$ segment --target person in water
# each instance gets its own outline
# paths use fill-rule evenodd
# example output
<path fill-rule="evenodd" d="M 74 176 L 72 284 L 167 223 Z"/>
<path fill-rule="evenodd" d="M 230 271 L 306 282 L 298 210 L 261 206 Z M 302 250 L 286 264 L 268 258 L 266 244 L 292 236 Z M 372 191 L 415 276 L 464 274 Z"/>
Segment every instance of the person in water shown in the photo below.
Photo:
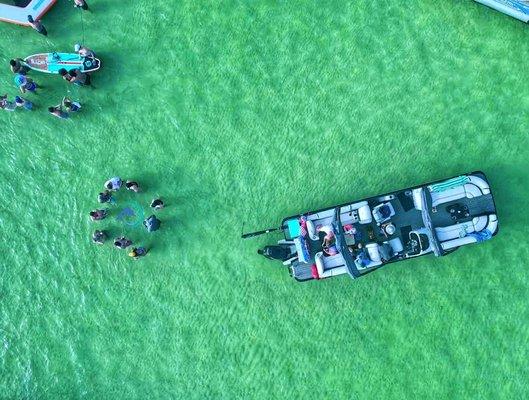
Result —
<path fill-rule="evenodd" d="M 67 119 L 69 118 L 69 114 L 67 112 L 63 111 L 61 106 L 59 104 L 58 106 L 52 107 L 48 107 L 48 112 L 52 115 L 60 119 Z"/>
<path fill-rule="evenodd" d="M 120 177 L 113 177 L 105 182 L 104 187 L 108 190 L 112 191 L 116 191 L 120 189 L 121 188 L 123 183 Z"/>
<path fill-rule="evenodd" d="M 6 111 L 15 111 L 15 110 L 17 107 L 15 103 L 16 102 L 14 102 L 7 100 L 7 94 L 0 96 L 0 109 L 2 109 Z"/>
<path fill-rule="evenodd" d="M 108 210 L 104 209 L 98 209 L 90 212 L 90 217 L 92 221 L 99 221 L 105 219 L 108 215 Z"/>
<path fill-rule="evenodd" d="M 28 15 L 27 18 L 28 22 L 32 28 L 42 35 L 47 36 L 47 31 L 44 26 L 40 21 L 40 20 L 35 21 L 31 15 Z"/>
<path fill-rule="evenodd" d="M 88 6 L 87 2 L 84 0 L 74 0 L 74 6 L 75 8 L 79 8 L 86 11 L 87 10 L 89 9 Z"/>
<path fill-rule="evenodd" d="M 134 247 L 128 255 L 136 260 L 140 259 L 139 258 L 144 256 L 147 255 L 148 251 L 149 250 L 143 247 Z"/>
<path fill-rule="evenodd" d="M 140 191 L 140 188 L 138 183 L 134 181 L 127 180 L 125 184 L 126 189 L 134 192 L 137 193 Z"/>
<path fill-rule="evenodd" d="M 67 70 L 63 68 L 60 68 L 58 72 L 62 77 L 65 80 L 70 83 L 72 83 L 73 78 Z"/>
<path fill-rule="evenodd" d="M 164 207 L 165 206 L 163 201 L 159 198 L 155 199 L 154 198 L 151 202 L 150 207 L 157 211 L 163 209 Z"/>
<path fill-rule="evenodd" d="M 69 98 L 68 97 L 64 97 L 61 103 L 64 108 L 69 112 L 78 112 L 81 108 L 81 104 L 78 102 L 73 101 Z"/>
<path fill-rule="evenodd" d="M 15 103 L 17 107 L 22 107 L 27 110 L 33 110 L 33 103 L 30 101 L 19 96 L 16 96 L 15 99 Z"/>
<path fill-rule="evenodd" d="M 35 93 L 38 86 L 32 79 L 21 74 L 17 74 L 15 77 L 15 82 L 19 88 L 22 93 L 30 92 Z"/>
<path fill-rule="evenodd" d="M 77 70 L 70 71 L 69 75 L 73 78 L 69 81 L 79 86 L 90 86 L 91 84 L 91 80 L 90 75 L 79 70 L 79 69 L 75 69 Z"/>
<path fill-rule="evenodd" d="M 116 238 L 114 241 L 114 246 L 117 248 L 121 249 L 125 249 L 131 245 L 132 245 L 133 242 L 129 239 L 125 238 L 127 237 L 121 236 L 123 237 Z"/>
<path fill-rule="evenodd" d="M 96 244 L 103 245 L 107 238 L 107 235 L 105 231 L 99 230 L 97 230 L 93 232 L 92 237 L 92 242 Z"/>
<path fill-rule="evenodd" d="M 84 57 L 96 58 L 96 55 L 94 51 L 90 49 L 85 46 L 79 44 L 75 44 L 74 47 L 75 52 L 79 54 L 79 56 Z"/>
<path fill-rule="evenodd" d="M 145 228 L 146 228 L 148 232 L 153 232 L 159 229 L 161 224 L 161 220 L 157 219 L 155 215 L 151 215 L 143 221 L 143 224 Z"/>
<path fill-rule="evenodd" d="M 115 204 L 115 201 L 113 197 L 111 192 L 109 190 L 105 190 L 104 192 L 99 193 L 98 198 L 99 203 L 106 203 Z"/>
<path fill-rule="evenodd" d="M 28 71 L 29 72 L 30 68 L 26 65 L 25 64 L 24 60 L 20 58 L 18 58 L 10 60 L 10 68 L 13 73 L 17 74 L 26 75 Z"/>

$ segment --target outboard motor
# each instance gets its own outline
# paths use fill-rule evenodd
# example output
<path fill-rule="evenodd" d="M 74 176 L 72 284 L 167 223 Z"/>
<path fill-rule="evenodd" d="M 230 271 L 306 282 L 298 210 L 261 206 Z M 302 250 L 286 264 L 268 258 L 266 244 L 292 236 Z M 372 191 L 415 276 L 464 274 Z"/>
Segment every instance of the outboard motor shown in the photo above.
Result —
<path fill-rule="evenodd" d="M 291 246 L 287 244 L 280 244 L 276 245 L 270 245 L 266 246 L 262 249 L 258 249 L 258 253 L 269 259 L 274 260 L 282 261 L 283 262 L 288 260 L 295 256 L 295 253 L 292 253 Z"/>

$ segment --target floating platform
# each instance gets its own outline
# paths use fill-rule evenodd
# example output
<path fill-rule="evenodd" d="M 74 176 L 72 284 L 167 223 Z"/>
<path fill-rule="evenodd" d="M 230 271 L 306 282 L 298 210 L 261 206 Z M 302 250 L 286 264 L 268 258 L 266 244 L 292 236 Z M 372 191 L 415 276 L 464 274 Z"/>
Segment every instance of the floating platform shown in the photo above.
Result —
<path fill-rule="evenodd" d="M 4 4 L 0 4 L 0 21 L 12 23 L 25 26 L 30 26 L 27 19 L 28 15 L 32 16 L 34 20 L 38 20 L 55 4 L 57 0 L 32 0 L 25 6 L 20 6 Z"/>
<path fill-rule="evenodd" d="M 492 8 L 503 13 L 515 18 L 524 22 L 529 22 L 529 0 L 474 0 L 477 2 Z"/>

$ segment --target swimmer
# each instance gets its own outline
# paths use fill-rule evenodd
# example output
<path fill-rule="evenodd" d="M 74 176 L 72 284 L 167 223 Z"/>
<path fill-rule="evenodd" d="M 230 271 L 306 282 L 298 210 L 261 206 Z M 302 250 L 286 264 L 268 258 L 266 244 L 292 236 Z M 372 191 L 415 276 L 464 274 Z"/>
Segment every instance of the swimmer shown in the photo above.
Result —
<path fill-rule="evenodd" d="M 161 199 L 157 198 L 158 199 L 153 199 L 151 202 L 150 207 L 157 211 L 163 209 L 165 205 Z"/>
<path fill-rule="evenodd" d="M 88 10 L 88 6 L 85 0 L 74 0 L 74 7 L 76 8 L 80 8 L 85 11 Z"/>
<path fill-rule="evenodd" d="M 159 229 L 161 224 L 161 220 L 157 219 L 155 215 L 151 215 L 143 221 L 143 224 L 145 228 L 146 228 L 148 232 L 153 232 Z"/>
<path fill-rule="evenodd" d="M 148 252 L 149 250 L 143 247 L 139 247 L 137 248 L 133 248 L 129 254 L 128 255 L 136 260 L 137 260 L 141 257 L 145 256 Z"/>
<path fill-rule="evenodd" d="M 96 58 L 96 55 L 94 51 L 90 49 L 85 46 L 79 44 L 75 44 L 74 47 L 75 52 L 79 54 L 79 56 L 84 57 Z"/>
<path fill-rule="evenodd" d="M 139 184 L 137 182 L 133 181 L 127 180 L 125 184 L 127 190 L 134 191 L 132 192 L 138 193 L 140 190 Z"/>
<path fill-rule="evenodd" d="M 81 108 L 81 104 L 78 102 L 73 101 L 69 98 L 68 97 L 64 97 L 61 103 L 64 108 L 69 112 L 76 112 L 80 110 Z"/>
<path fill-rule="evenodd" d="M 58 106 L 52 107 L 48 107 L 48 110 L 50 114 L 60 119 L 67 119 L 69 118 L 69 114 L 67 112 L 63 111 L 61 106 L 59 104 Z"/>
<path fill-rule="evenodd" d="M 40 21 L 40 20 L 35 21 L 31 15 L 29 15 L 28 14 L 27 19 L 32 28 L 34 29 L 39 33 L 45 36 L 47 36 L 47 31 L 44 26 Z"/>
<path fill-rule="evenodd" d="M 33 103 L 30 101 L 19 96 L 16 96 L 15 99 L 15 103 L 17 107 L 22 107 L 27 110 L 32 110 L 33 108 Z"/>
<path fill-rule="evenodd" d="M 106 190 L 104 192 L 100 193 L 99 192 L 98 199 L 99 203 L 108 203 L 115 204 L 115 201 L 110 191 Z"/>
<path fill-rule="evenodd" d="M 70 83 L 72 83 L 73 78 L 67 70 L 63 68 L 60 68 L 58 72 L 62 77 L 65 80 Z"/>
<path fill-rule="evenodd" d="M 104 209 L 98 209 L 90 212 L 90 217 L 92 221 L 98 221 L 102 220 L 106 218 L 108 214 L 108 210 Z"/>
<path fill-rule="evenodd" d="M 10 68 L 13 73 L 17 74 L 26 75 L 28 71 L 29 72 L 30 68 L 26 65 L 25 64 L 24 60 L 20 58 L 18 58 L 10 60 Z"/>
<path fill-rule="evenodd" d="M 114 246 L 117 248 L 121 249 L 125 249 L 131 245 L 132 245 L 132 241 L 122 236 L 123 237 L 116 238 L 114 241 Z"/>
<path fill-rule="evenodd" d="M 92 237 L 92 241 L 93 243 L 101 245 L 104 244 L 105 240 L 107 239 L 107 235 L 105 231 L 97 230 L 93 232 Z"/>
<path fill-rule="evenodd" d="M 31 78 L 26 77 L 26 76 L 21 74 L 17 74 L 15 77 L 15 82 L 19 88 L 22 93 L 30 92 L 35 93 L 38 86 Z"/>
<path fill-rule="evenodd" d="M 7 98 L 7 94 L 0 96 L 0 109 L 2 109 L 6 111 L 15 111 L 15 110 L 17 107 L 15 103 L 16 102 L 8 101 Z"/>
<path fill-rule="evenodd" d="M 108 190 L 115 191 L 119 190 L 122 186 L 123 183 L 120 177 L 114 177 L 105 182 L 104 187 Z"/>
<path fill-rule="evenodd" d="M 91 78 L 88 74 L 83 72 L 78 69 L 72 71 L 70 71 L 69 75 L 73 78 L 69 81 L 79 86 L 90 86 L 91 84 Z"/>

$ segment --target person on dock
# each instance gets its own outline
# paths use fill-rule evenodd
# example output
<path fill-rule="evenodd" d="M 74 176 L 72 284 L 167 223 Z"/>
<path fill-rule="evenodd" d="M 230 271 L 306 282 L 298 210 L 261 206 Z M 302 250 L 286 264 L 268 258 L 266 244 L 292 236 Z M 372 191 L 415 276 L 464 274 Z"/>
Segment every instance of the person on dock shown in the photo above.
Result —
<path fill-rule="evenodd" d="M 63 111 L 61 105 L 59 105 L 52 107 L 48 107 L 48 112 L 52 115 L 60 119 L 67 119 L 69 118 L 69 114 L 67 112 Z"/>
<path fill-rule="evenodd" d="M 81 109 L 81 105 L 79 102 L 73 101 L 69 98 L 67 97 L 63 97 L 61 104 L 68 112 L 77 112 Z"/>
<path fill-rule="evenodd" d="M 127 237 L 121 236 L 123 237 L 116 238 L 114 241 L 114 246 L 117 248 L 121 249 L 125 249 L 131 245 L 132 245 L 133 242 L 129 239 L 125 238 Z"/>
<path fill-rule="evenodd" d="M 79 56 L 84 57 L 88 57 L 95 58 L 96 56 L 95 52 L 87 47 L 79 44 L 75 44 L 74 47 L 75 52 L 79 54 Z"/>
<path fill-rule="evenodd" d="M 158 211 L 164 208 L 165 206 L 163 201 L 159 198 L 155 199 L 154 198 L 151 202 L 150 207 L 157 211 Z"/>
<path fill-rule="evenodd" d="M 92 237 L 92 242 L 99 245 L 103 245 L 107 238 L 107 235 L 105 231 L 99 230 L 97 230 L 93 232 Z"/>
<path fill-rule="evenodd" d="M 26 76 L 21 74 L 17 74 L 15 77 L 15 83 L 19 88 L 22 93 L 31 92 L 31 93 L 35 93 L 38 86 L 32 79 Z"/>
<path fill-rule="evenodd" d="M 28 71 L 29 72 L 30 68 L 25 64 L 24 60 L 20 58 L 15 58 L 17 59 L 11 59 L 10 62 L 10 68 L 13 73 L 17 74 L 26 75 Z"/>
<path fill-rule="evenodd" d="M 112 191 L 116 191 L 120 189 L 122 186 L 123 182 L 120 177 L 113 177 L 105 182 L 104 187 L 108 190 Z"/>
<path fill-rule="evenodd" d="M 32 28 L 42 35 L 47 36 L 47 31 L 43 24 L 40 21 L 40 20 L 35 21 L 31 15 L 28 15 L 27 18 L 28 22 Z"/>
<path fill-rule="evenodd" d="M 125 184 L 126 189 L 133 192 L 138 193 L 140 190 L 139 184 L 137 182 L 133 181 L 127 180 Z"/>
<path fill-rule="evenodd" d="M 17 107 L 15 103 L 16 102 L 14 102 L 7 100 L 8 95 L 6 94 L 2 96 L 0 96 L 0 109 L 2 109 L 6 111 L 15 111 L 15 110 Z"/>
<path fill-rule="evenodd" d="M 99 193 L 98 198 L 99 203 L 106 203 L 115 204 L 115 200 L 112 195 L 112 194 L 109 190 L 105 190 L 104 192 Z"/>
<path fill-rule="evenodd" d="M 90 86 L 91 84 L 91 79 L 90 75 L 78 69 L 72 71 L 70 71 L 69 75 L 73 78 L 69 81 L 79 86 Z"/>
<path fill-rule="evenodd" d="M 108 210 L 104 209 L 98 209 L 90 212 L 90 217 L 92 221 L 99 221 L 105 219 L 108 215 Z"/>
<path fill-rule="evenodd" d="M 79 8 L 86 11 L 89 9 L 88 6 L 87 2 L 84 0 L 74 0 L 74 6 L 75 8 Z"/>
<path fill-rule="evenodd" d="M 17 107 L 22 107 L 26 110 L 33 110 L 33 103 L 30 101 L 20 96 L 16 96 L 15 99 L 15 103 Z"/>
<path fill-rule="evenodd" d="M 153 232 L 159 229 L 161 224 L 161 222 L 155 215 L 151 215 L 143 221 L 143 224 L 145 228 L 146 228 L 148 232 Z"/>
<path fill-rule="evenodd" d="M 139 258 L 144 256 L 147 255 L 147 254 L 149 250 L 144 247 L 134 247 L 128 255 L 136 260 L 140 259 Z"/>

